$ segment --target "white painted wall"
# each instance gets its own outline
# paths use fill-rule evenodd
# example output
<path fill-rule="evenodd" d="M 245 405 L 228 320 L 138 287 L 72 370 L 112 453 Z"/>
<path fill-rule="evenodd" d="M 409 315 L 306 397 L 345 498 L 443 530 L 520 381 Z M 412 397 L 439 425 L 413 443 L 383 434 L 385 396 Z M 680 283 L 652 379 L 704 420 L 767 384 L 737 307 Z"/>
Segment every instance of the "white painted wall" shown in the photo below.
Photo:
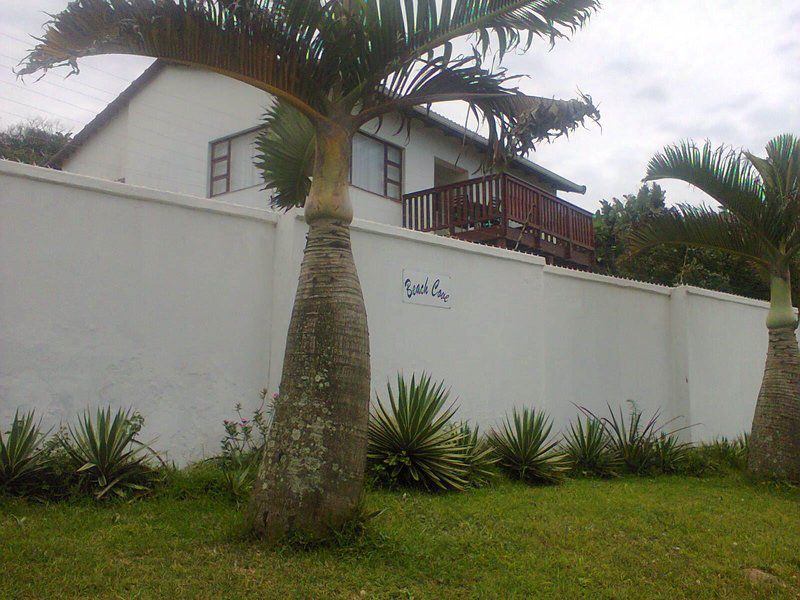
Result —
<path fill-rule="evenodd" d="M 286 215 L 0 161 L 0 423 L 7 423 L 17 407 L 36 407 L 50 425 L 86 407 L 107 403 L 138 408 L 147 418 L 147 435 L 159 437 L 156 445 L 180 462 L 216 452 L 224 418 L 230 417 L 237 401 L 254 407 L 261 387 L 277 392 L 286 333 L 304 243 L 305 225 L 298 210 Z M 460 416 L 489 427 L 514 405 L 530 404 L 548 410 L 560 430 L 576 413 L 575 403 L 597 411 L 632 400 L 648 412 L 661 408 L 665 416 L 698 425 L 689 431 L 694 440 L 736 434 L 749 428 L 766 349 L 766 303 L 685 287 L 672 289 L 547 266 L 541 258 L 358 220 L 352 226 L 353 248 L 363 286 L 371 333 L 373 387 L 380 395 L 398 370 L 429 373 L 448 382 L 461 404 Z M 402 269 L 433 271 L 453 278 L 451 310 L 402 303 Z"/>
<path fill-rule="evenodd" d="M 249 85 L 218 74 L 179 66 L 166 66 L 130 100 L 126 107 L 68 159 L 62 167 L 66 171 L 115 181 L 123 178 L 129 184 L 205 198 L 209 195 L 209 142 L 258 126 L 271 99 L 270 95 Z M 441 130 L 414 120 L 409 134 L 395 115 L 388 115 L 376 132 L 377 120 L 364 127 L 364 131 L 403 148 L 403 193 L 434 187 L 434 159 L 438 158 L 463 167 L 472 175 L 481 164 L 480 157 L 472 145 L 464 146 L 461 137 L 444 135 Z M 393 225 L 402 225 L 401 203 L 351 186 L 355 213 L 358 218 Z M 215 200 L 258 208 L 268 208 L 268 193 L 257 186 L 216 196 Z M 552 192 L 552 186 L 529 174 L 514 171 L 519 176 Z"/>

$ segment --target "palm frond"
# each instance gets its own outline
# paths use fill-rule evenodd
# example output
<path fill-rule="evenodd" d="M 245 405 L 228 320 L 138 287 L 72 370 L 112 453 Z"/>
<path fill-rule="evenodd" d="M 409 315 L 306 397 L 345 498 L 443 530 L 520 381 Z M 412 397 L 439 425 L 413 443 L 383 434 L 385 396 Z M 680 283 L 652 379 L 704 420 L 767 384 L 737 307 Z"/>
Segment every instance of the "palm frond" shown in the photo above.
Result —
<path fill-rule="evenodd" d="M 498 52 L 502 55 L 522 44 L 527 48 L 535 37 L 547 38 L 551 44 L 557 39 L 567 37 L 583 26 L 600 4 L 597 0 L 447 0 L 440 3 L 435 0 L 421 0 L 415 3 L 405 0 L 406 58 L 423 56 L 457 38 L 472 35 L 476 37 L 485 53 L 490 45 L 491 37 L 495 37 Z M 383 0 L 379 3 L 382 13 L 385 4 L 400 0 Z"/>
<path fill-rule="evenodd" d="M 273 207 L 287 210 L 293 207 L 303 205 L 310 189 L 315 149 L 315 131 L 313 125 L 306 116 L 287 103 L 278 101 L 268 110 L 264 118 L 265 129 L 259 136 L 256 143 L 257 150 L 256 165 L 261 171 L 266 188 L 274 190 L 270 200 Z"/>
<path fill-rule="evenodd" d="M 764 191 L 757 173 L 741 154 L 723 146 L 714 148 L 708 140 L 701 148 L 691 141 L 686 141 L 668 147 L 649 160 L 645 181 L 664 179 L 678 179 L 696 187 L 710 196 L 742 221 L 756 228 L 764 221 Z"/>
<path fill-rule="evenodd" d="M 599 112 L 589 96 L 584 94 L 578 99 L 565 101 L 526 95 L 508 84 L 518 77 L 508 75 L 503 68 L 484 69 L 481 54 L 455 57 L 443 56 L 434 59 L 417 61 L 413 68 L 393 74 L 386 82 L 383 102 L 365 110 L 358 116 L 358 121 L 363 123 L 385 112 L 408 106 L 429 105 L 439 102 L 458 100 L 468 103 L 471 117 L 487 126 L 491 162 L 499 162 L 506 156 L 523 155 L 533 149 L 538 142 L 566 135 L 589 120 L 599 121 Z"/>
<path fill-rule="evenodd" d="M 764 210 L 767 216 L 765 223 L 769 225 L 768 234 L 770 238 L 783 243 L 788 255 L 792 255 L 800 249 L 800 140 L 791 134 L 784 134 L 769 141 L 766 147 L 767 157 L 763 159 L 745 151 L 746 157 L 758 172 L 764 188 L 765 204 Z"/>
<path fill-rule="evenodd" d="M 329 15 L 324 3 L 271 0 L 267 2 L 219 2 L 212 0 L 74 0 L 48 23 L 38 44 L 24 60 L 18 71 L 20 76 L 61 66 L 69 66 L 78 73 L 78 58 L 106 54 L 130 54 L 157 58 L 169 62 L 205 68 L 240 80 L 283 98 L 308 114 L 315 115 L 325 102 L 325 95 L 337 73 L 327 69 L 321 60 L 323 44 L 318 31 Z"/>
<path fill-rule="evenodd" d="M 681 204 L 671 210 L 651 218 L 631 231 L 627 241 L 628 246 L 634 254 L 652 247 L 664 244 L 696 247 L 719 250 L 742 256 L 757 264 L 768 268 L 778 253 L 777 249 L 771 246 L 751 228 L 745 225 L 732 213 L 715 211 L 705 206 L 698 207 L 685 204 Z"/>

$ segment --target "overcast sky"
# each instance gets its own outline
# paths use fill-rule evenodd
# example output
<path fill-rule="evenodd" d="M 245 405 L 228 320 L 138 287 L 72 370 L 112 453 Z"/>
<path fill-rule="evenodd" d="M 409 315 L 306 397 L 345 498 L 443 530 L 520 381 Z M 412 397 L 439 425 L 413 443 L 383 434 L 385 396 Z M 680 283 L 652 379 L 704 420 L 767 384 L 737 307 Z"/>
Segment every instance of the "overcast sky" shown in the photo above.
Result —
<path fill-rule="evenodd" d="M 603 9 L 569 42 L 559 42 L 552 51 L 543 41 L 522 55 L 508 56 L 505 62 L 511 72 L 530 76 L 519 83 L 523 91 L 540 96 L 574 97 L 578 89 L 591 95 L 600 108 L 602 128 L 592 125 L 552 144 L 542 144 L 531 159 L 589 188 L 585 196 L 566 194 L 566 199 L 594 211 L 600 200 L 636 191 L 650 155 L 668 143 L 690 137 L 747 148 L 759 153 L 769 138 L 786 130 L 800 135 L 800 0 L 605 0 Z M 36 115 L 56 120 L 76 132 L 150 63 L 147 59 L 119 56 L 96 57 L 84 60 L 81 75 L 64 80 L 64 73 L 52 72 L 39 82 L 29 79 L 21 84 L 10 71 L 29 49 L 28 35 L 38 33 L 47 15 L 64 7 L 68 0 L 2 0 L 4 17 L 0 25 L 0 127 Z M 703 194 L 675 182 L 665 184 L 669 201 L 703 202 Z M 457 120 L 463 119 L 461 107 L 448 105 L 436 109 Z"/>

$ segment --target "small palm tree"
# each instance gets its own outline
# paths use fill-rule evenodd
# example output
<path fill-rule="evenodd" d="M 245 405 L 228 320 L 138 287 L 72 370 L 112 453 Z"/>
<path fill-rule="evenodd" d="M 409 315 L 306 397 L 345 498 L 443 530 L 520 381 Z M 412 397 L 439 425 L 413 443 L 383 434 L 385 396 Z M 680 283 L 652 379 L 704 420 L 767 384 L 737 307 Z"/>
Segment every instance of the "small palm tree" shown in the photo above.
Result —
<path fill-rule="evenodd" d="M 518 91 L 490 52 L 505 53 L 542 37 L 552 42 L 579 29 L 598 7 L 598 0 L 93 0 L 75 0 L 47 24 L 45 32 L 18 72 L 23 75 L 68 65 L 77 73 L 79 57 L 119 53 L 156 57 L 164 62 L 206 69 L 251 84 L 278 99 L 266 118 L 271 131 L 260 140 L 267 184 L 277 189 L 276 203 L 284 208 L 303 203 L 309 229 L 287 341 L 280 389 L 270 435 L 250 505 L 253 528 L 264 537 L 277 538 L 293 527 L 308 536 L 321 535 L 354 515 L 362 490 L 366 457 L 370 379 L 369 346 L 365 308 L 351 250 L 349 227 L 353 214 L 348 188 L 352 138 L 359 128 L 392 112 L 409 122 L 411 108 L 460 99 L 485 123 L 489 140 L 489 163 L 500 163 L 505 155 L 527 153 L 537 142 L 564 134 L 599 114 L 587 95 L 569 102 L 529 96 Z M 476 39 L 473 53 L 455 54 L 453 40 L 471 35 Z"/>
<path fill-rule="evenodd" d="M 679 205 L 673 210 L 652 220 L 631 234 L 631 247 L 636 252 L 660 244 L 683 245 L 720 250 L 744 257 L 768 277 L 770 282 L 770 306 L 766 323 L 769 333 L 769 344 L 766 365 L 752 426 L 748 468 L 755 475 L 800 481 L 800 357 L 795 331 L 798 322 L 792 306 L 790 268 L 800 254 L 800 138 L 785 134 L 772 139 L 766 146 L 766 158 L 760 158 L 748 152 L 737 152 L 722 147 L 714 149 L 708 142 L 701 148 L 688 141 L 668 148 L 652 158 L 648 166 L 646 180 L 670 178 L 684 181 L 702 190 L 722 205 L 720 212 L 704 206 Z"/>

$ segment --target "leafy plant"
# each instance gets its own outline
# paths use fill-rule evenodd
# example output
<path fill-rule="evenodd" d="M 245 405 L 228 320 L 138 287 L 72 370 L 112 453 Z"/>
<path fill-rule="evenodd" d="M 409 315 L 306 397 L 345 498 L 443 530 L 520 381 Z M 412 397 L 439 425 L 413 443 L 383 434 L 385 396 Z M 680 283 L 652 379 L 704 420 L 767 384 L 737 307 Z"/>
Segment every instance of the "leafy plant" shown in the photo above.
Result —
<path fill-rule="evenodd" d="M 551 439 L 552 421 L 543 413 L 524 406 L 519 412 L 515 407 L 510 418 L 507 414 L 500 430 L 489 431 L 488 439 L 498 459 L 499 466 L 514 478 L 531 483 L 555 483 L 561 480 L 568 466 L 563 455 L 557 451 L 558 441 Z"/>
<path fill-rule="evenodd" d="M 736 470 L 743 470 L 747 467 L 747 462 L 749 446 L 749 434 L 744 433 L 733 439 L 729 439 L 723 436 L 710 443 L 702 445 L 702 450 L 721 466 L 724 466 Z"/>
<path fill-rule="evenodd" d="M 112 417 L 111 407 L 103 409 L 98 407 L 94 419 L 88 409 L 81 417 L 76 427 L 68 427 L 67 434 L 61 437 L 61 442 L 81 480 L 81 487 L 91 490 L 98 499 L 111 494 L 121 497 L 149 490 L 158 475 L 157 470 L 151 465 L 151 458 L 157 455 L 137 438 L 144 421 L 138 413 L 121 409 Z"/>
<path fill-rule="evenodd" d="M 474 487 L 481 487 L 488 484 L 496 474 L 492 469 L 497 460 L 492 448 L 486 439 L 480 435 L 478 425 L 473 428 L 466 422 L 460 424 L 460 436 L 459 443 L 467 470 L 465 479 Z"/>
<path fill-rule="evenodd" d="M 661 413 L 657 410 L 649 420 L 642 422 L 643 414 L 632 401 L 629 401 L 631 408 L 627 423 L 620 407 L 617 415 L 608 404 L 609 417 L 598 417 L 588 409 L 581 407 L 582 412 L 600 421 L 608 436 L 611 450 L 618 456 L 625 471 L 634 474 L 646 474 L 651 472 L 657 467 L 658 459 L 656 443 L 656 439 L 659 428 L 658 421 Z"/>
<path fill-rule="evenodd" d="M 444 387 L 444 382 L 433 383 L 429 375 L 423 373 L 418 382 L 414 375 L 408 384 L 400 373 L 397 377 L 397 387 L 396 391 L 388 384 L 388 407 L 378 397 L 377 405 L 371 415 L 369 424 L 368 457 L 375 481 L 391 487 L 398 485 L 419 487 L 429 490 L 463 490 L 468 486 L 469 468 L 464 455 L 461 429 L 451 423 L 456 410 L 454 404 L 446 405 L 450 391 Z"/>
<path fill-rule="evenodd" d="M 584 419 L 578 418 L 576 422 L 570 423 L 569 429 L 565 435 L 564 452 L 572 473 L 605 477 L 611 477 L 617 475 L 621 466 L 619 455 L 612 449 L 610 441 L 601 420 L 587 415 Z"/>
<path fill-rule="evenodd" d="M 657 438 L 654 445 L 655 455 L 655 466 L 661 473 L 668 474 L 684 473 L 689 459 L 689 455 L 692 449 L 692 444 L 681 442 L 676 434 L 671 434 L 662 432 Z"/>
<path fill-rule="evenodd" d="M 270 428 L 272 411 L 271 406 L 265 406 L 267 390 L 261 390 L 262 404 L 253 413 L 251 418 L 243 417 L 241 404 L 236 404 L 235 409 L 238 419 L 230 420 L 226 419 L 223 423 L 225 431 L 225 435 L 221 441 L 222 456 L 223 462 L 228 462 L 234 465 L 241 465 L 256 462 L 260 457 Z M 277 399 L 278 394 L 273 394 L 273 400 Z"/>
<path fill-rule="evenodd" d="M 0 430 L 0 488 L 10 492 L 20 492 L 32 485 L 37 477 L 42 474 L 47 465 L 47 456 L 43 442 L 46 435 L 41 432 L 41 421 L 34 422 L 34 410 L 21 415 L 17 409 L 10 429 L 4 434 Z"/>

